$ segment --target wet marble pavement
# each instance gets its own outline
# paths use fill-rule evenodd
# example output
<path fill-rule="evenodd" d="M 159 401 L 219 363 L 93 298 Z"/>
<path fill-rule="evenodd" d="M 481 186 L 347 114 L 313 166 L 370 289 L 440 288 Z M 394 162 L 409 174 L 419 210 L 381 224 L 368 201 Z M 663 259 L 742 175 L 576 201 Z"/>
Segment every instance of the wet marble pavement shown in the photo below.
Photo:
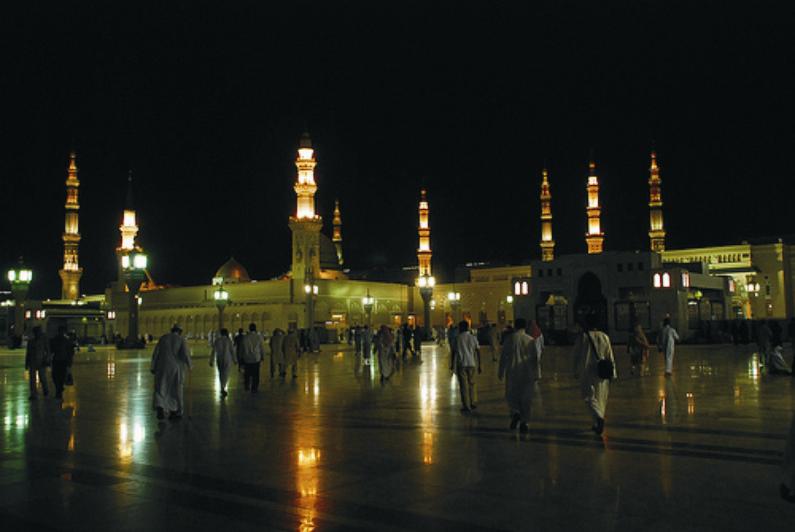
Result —
<path fill-rule="evenodd" d="M 568 349 L 548 348 L 529 435 L 510 431 L 495 364 L 485 352 L 482 376 L 478 376 L 479 409 L 471 415 L 460 414 L 457 381 L 450 375 L 447 349 L 425 346 L 423 364 L 408 363 L 384 386 L 370 367 L 361 367 L 347 347 L 302 357 L 296 381 L 270 380 L 265 366 L 258 395 L 243 393 L 241 375 L 233 375 L 228 399 L 221 400 L 214 368 L 209 368 L 207 346 L 192 344 L 196 364 L 186 385 L 186 417 L 178 422 L 158 422 L 151 410 L 150 351 L 120 352 L 110 349 L 79 353 L 74 370 L 76 386 L 67 389 L 62 405 L 51 399 L 29 402 L 22 351 L 1 351 L 0 522 L 5 530 L 328 530 L 581 530 L 791 530 L 795 520 L 795 507 L 777 497 L 783 448 L 795 399 L 795 379 L 760 372 L 751 348 L 727 346 L 681 347 L 672 379 L 663 378 L 660 356 L 653 352 L 651 376 L 631 377 L 623 346 L 617 346 L 619 378 L 612 386 L 604 438 L 594 436 L 572 372 Z"/>

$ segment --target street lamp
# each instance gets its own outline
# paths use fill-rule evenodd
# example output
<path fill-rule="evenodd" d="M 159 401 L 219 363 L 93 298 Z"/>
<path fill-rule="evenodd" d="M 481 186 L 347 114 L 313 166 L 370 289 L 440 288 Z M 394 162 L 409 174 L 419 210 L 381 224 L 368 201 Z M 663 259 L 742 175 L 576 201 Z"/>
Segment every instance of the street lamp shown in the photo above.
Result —
<path fill-rule="evenodd" d="M 128 312 L 129 316 L 128 329 L 127 346 L 131 348 L 138 347 L 139 343 L 138 327 L 139 315 L 139 304 L 137 300 L 138 293 L 142 284 L 146 279 L 146 269 L 148 265 L 148 259 L 147 255 L 137 251 L 133 251 L 122 256 L 121 261 L 124 278 L 128 291 Z"/>
<path fill-rule="evenodd" d="M 367 319 L 367 324 L 371 329 L 372 325 L 371 320 L 372 310 L 374 306 L 375 302 L 375 298 L 369 294 L 369 287 L 366 296 L 362 297 L 362 305 L 365 311 Z"/>
<path fill-rule="evenodd" d="M 425 274 L 419 276 L 417 282 L 424 305 L 424 339 L 427 340 L 431 338 L 430 331 L 431 323 L 430 314 L 430 302 L 435 284 L 435 277 Z"/>
<path fill-rule="evenodd" d="M 227 304 L 230 303 L 229 295 L 228 291 L 224 288 L 223 283 L 219 283 L 213 292 L 213 299 L 217 308 L 219 312 L 219 331 L 224 328 L 224 309 Z"/>
<path fill-rule="evenodd" d="M 453 312 L 453 318 L 456 322 L 458 318 L 458 310 L 460 306 L 461 294 L 458 292 L 453 291 L 448 293 L 447 297 L 450 305 Z"/>
<path fill-rule="evenodd" d="M 7 277 L 11 286 L 11 290 L 14 301 L 14 337 L 12 340 L 12 348 L 21 345 L 21 340 L 25 330 L 24 321 L 24 306 L 27 296 L 30 284 L 32 281 L 33 275 L 32 271 L 24 266 L 23 259 L 20 257 L 17 267 L 7 271 Z"/>

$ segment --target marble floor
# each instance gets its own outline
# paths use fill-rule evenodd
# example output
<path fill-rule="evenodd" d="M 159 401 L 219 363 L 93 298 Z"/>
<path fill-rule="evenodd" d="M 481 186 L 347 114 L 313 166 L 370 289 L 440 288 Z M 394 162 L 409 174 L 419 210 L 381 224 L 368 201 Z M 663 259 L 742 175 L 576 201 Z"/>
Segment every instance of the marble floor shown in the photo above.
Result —
<path fill-rule="evenodd" d="M 297 380 L 270 380 L 266 367 L 258 395 L 243 393 L 240 375 L 233 374 L 229 397 L 222 401 L 206 345 L 195 343 L 194 368 L 186 384 L 186 416 L 180 421 L 158 423 L 151 409 L 150 351 L 122 352 L 111 348 L 79 353 L 74 370 L 75 386 L 68 388 L 62 405 L 51 398 L 29 402 L 22 351 L 0 351 L 0 419 L 0 522 L 3 530 L 406 530 L 748 530 L 793 530 L 795 506 L 779 500 L 780 465 L 795 398 L 795 379 L 760 372 L 751 348 L 730 346 L 680 347 L 672 379 L 663 378 L 660 356 L 653 352 L 651 376 L 631 377 L 623 346 L 616 346 L 620 380 L 613 382 L 604 437 L 594 436 L 572 372 L 568 349 L 549 347 L 545 353 L 544 374 L 528 435 L 511 432 L 494 361 L 486 351 L 479 387 L 479 409 L 471 415 L 460 414 L 457 382 L 450 375 L 446 348 L 424 347 L 424 364 L 408 363 L 383 386 L 369 367 L 360 367 L 348 346 L 302 357 Z"/>

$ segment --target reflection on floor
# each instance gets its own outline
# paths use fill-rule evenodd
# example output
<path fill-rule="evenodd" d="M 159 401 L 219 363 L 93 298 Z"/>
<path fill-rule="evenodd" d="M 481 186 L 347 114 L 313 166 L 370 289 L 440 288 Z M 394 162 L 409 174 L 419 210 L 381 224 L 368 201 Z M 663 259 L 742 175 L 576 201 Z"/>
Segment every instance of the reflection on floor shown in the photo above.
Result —
<path fill-rule="evenodd" d="M 109 349 L 78 353 L 74 383 L 60 405 L 51 398 L 28 401 L 22 351 L 0 351 L 1 405 L 0 521 L 6 529 L 155 530 L 336 529 L 493 530 L 497 529 L 622 530 L 744 530 L 751 519 L 758 530 L 779 530 L 792 526 L 795 509 L 778 498 L 779 466 L 793 405 L 795 380 L 761 371 L 750 348 L 729 346 L 681 347 L 672 379 L 663 378 L 660 355 L 652 354 L 651 376 L 631 377 L 623 346 L 616 346 L 620 379 L 612 385 L 604 439 L 594 436 L 572 372 L 568 349 L 550 347 L 544 354 L 544 374 L 528 435 L 511 432 L 494 363 L 487 348 L 478 380 L 480 403 L 476 414 L 460 414 L 457 381 L 450 375 L 447 349 L 426 345 L 423 365 L 408 361 L 388 383 L 379 383 L 377 367 L 361 364 L 346 345 L 301 358 L 297 380 L 270 380 L 266 363 L 259 395 L 243 394 L 239 375 L 233 375 L 229 398 L 221 401 L 215 371 L 207 365 L 207 346 L 195 343 L 195 367 L 186 384 L 186 415 L 182 421 L 158 423 L 151 409 L 150 352 L 119 352 Z"/>

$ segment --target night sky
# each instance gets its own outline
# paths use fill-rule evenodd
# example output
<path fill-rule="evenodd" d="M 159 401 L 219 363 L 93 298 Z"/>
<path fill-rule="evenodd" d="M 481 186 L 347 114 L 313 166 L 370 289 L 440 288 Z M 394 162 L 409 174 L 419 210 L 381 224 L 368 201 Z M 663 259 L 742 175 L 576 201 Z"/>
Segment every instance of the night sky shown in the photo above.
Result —
<path fill-rule="evenodd" d="M 134 171 L 141 244 L 148 252 L 156 281 L 177 285 L 208 283 L 216 268 L 233 254 L 256 279 L 268 279 L 289 269 L 290 241 L 287 218 L 294 209 L 295 149 L 305 127 L 311 133 L 317 153 L 318 212 L 326 218 L 328 235 L 334 198 L 341 199 L 347 265 L 354 268 L 416 263 L 418 188 L 428 187 L 435 269 L 445 271 L 470 260 L 516 263 L 538 257 L 540 170 L 546 161 L 551 174 L 556 252 L 584 252 L 586 160 L 593 149 L 601 184 L 606 250 L 648 249 L 648 154 L 654 142 L 661 167 L 669 248 L 734 243 L 746 238 L 795 234 L 791 192 L 793 177 L 793 26 L 793 3 L 673 2 L 500 2 L 294 2 L 281 7 L 271 2 L 218 2 L 214 5 L 186 1 L 149 4 L 111 2 L 83 8 L 72 2 L 6 7 L 0 25 L 2 52 L 0 137 L 2 153 L 0 263 L 4 270 L 21 254 L 36 273 L 32 296 L 59 297 L 66 168 L 70 147 L 77 149 L 80 174 L 82 291 L 95 294 L 113 280 L 127 170 Z"/>

